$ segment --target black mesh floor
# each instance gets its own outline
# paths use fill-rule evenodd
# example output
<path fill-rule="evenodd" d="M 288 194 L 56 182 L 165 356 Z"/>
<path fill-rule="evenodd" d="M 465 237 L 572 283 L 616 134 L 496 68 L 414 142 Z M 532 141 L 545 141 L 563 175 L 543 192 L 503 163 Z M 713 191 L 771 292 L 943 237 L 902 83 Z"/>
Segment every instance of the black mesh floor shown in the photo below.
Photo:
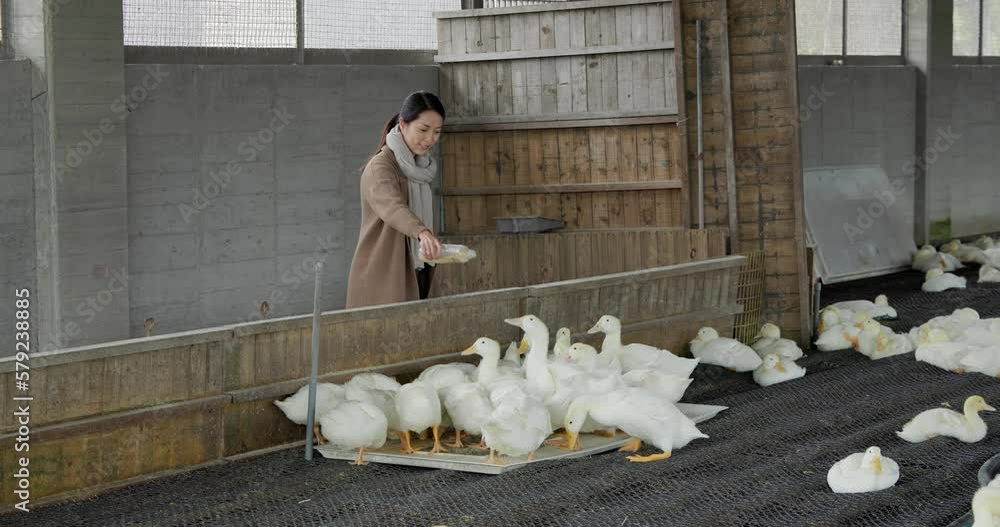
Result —
<path fill-rule="evenodd" d="M 40 508 L 29 515 L 0 515 L 1 525 L 62 526 L 379 526 L 718 526 L 944 526 L 967 511 L 980 465 L 1000 449 L 1000 416 L 985 415 L 992 433 L 983 441 L 970 445 L 944 438 L 914 445 L 898 440 L 892 432 L 919 411 L 946 403 L 959 410 L 966 396 L 979 393 L 994 404 L 1000 403 L 1000 380 L 977 374 L 955 375 L 913 360 L 912 354 L 873 362 L 854 352 L 812 353 L 800 362 L 810 370 L 805 378 L 767 388 L 756 387 L 749 375 L 700 368 L 685 400 L 732 407 L 700 427 L 711 439 L 695 441 L 666 462 L 633 465 L 616 452 L 575 460 L 550 462 L 495 476 L 371 464 L 360 468 L 320 457 L 307 464 L 299 448 L 135 485 L 86 500 Z M 826 288 L 823 303 L 849 298 L 867 298 L 884 291 L 899 311 L 898 331 L 961 306 L 976 307 L 985 316 L 1000 316 L 1000 288 L 973 285 L 971 290 L 932 295 L 919 292 L 920 273 L 906 273 Z M 874 445 L 900 464 L 902 477 L 892 490 L 860 495 L 834 495 L 826 485 L 826 472 L 836 460 Z"/>

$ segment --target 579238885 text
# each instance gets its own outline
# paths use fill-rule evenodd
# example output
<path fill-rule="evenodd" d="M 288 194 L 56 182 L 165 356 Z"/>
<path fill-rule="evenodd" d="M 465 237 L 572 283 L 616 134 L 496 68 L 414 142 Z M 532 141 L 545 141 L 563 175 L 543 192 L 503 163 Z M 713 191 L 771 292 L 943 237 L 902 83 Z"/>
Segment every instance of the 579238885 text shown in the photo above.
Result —
<path fill-rule="evenodd" d="M 17 458 L 17 470 L 12 474 L 16 481 L 13 491 L 17 499 L 14 506 L 18 511 L 29 512 L 30 486 L 29 454 L 30 450 L 30 403 L 33 397 L 28 394 L 30 385 L 30 290 L 23 288 L 15 291 L 15 312 L 14 367 L 13 416 L 18 426 L 14 444 L 15 453 L 21 454 Z"/>

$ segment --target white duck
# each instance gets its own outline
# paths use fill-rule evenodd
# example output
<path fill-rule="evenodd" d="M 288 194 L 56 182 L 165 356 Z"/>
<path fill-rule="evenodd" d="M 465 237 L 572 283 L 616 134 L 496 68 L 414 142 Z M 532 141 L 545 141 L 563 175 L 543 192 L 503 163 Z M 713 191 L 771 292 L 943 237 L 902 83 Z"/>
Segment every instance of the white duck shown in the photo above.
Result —
<path fill-rule="evenodd" d="M 523 377 L 523 370 L 519 367 L 514 367 L 509 364 L 500 362 L 500 346 L 498 342 L 490 338 L 482 337 L 474 342 L 472 346 L 462 351 L 461 355 L 466 356 L 474 354 L 479 355 L 481 359 L 472 380 L 484 385 L 489 385 L 501 379 L 515 379 Z"/>
<path fill-rule="evenodd" d="M 751 348 L 762 358 L 768 354 L 775 353 L 789 360 L 797 360 L 803 356 L 803 350 L 793 341 L 786 338 L 782 338 L 780 328 L 774 324 L 770 323 L 764 323 L 756 337 L 756 340 L 751 344 Z"/>
<path fill-rule="evenodd" d="M 318 420 L 324 437 L 334 446 L 340 449 L 349 450 L 358 449 L 358 457 L 351 465 L 363 465 L 367 464 L 363 459 L 365 449 L 376 449 L 381 447 L 385 444 L 387 433 L 387 420 L 384 414 L 376 407 L 366 403 L 355 401 L 346 401 L 323 414 Z"/>
<path fill-rule="evenodd" d="M 569 328 L 563 327 L 557 330 L 555 342 L 553 346 L 553 355 L 558 359 L 566 359 L 566 355 L 571 344 L 571 332 Z"/>
<path fill-rule="evenodd" d="M 974 521 L 971 527 L 996 527 L 1000 526 L 1000 486 L 994 486 L 991 481 L 991 484 L 977 490 L 972 499 L 971 505 L 971 509 L 973 513 Z"/>
<path fill-rule="evenodd" d="M 922 272 L 926 272 L 932 269 L 940 268 L 944 268 L 945 264 L 938 252 L 933 246 L 928 245 L 924 245 L 913 255 L 912 260 L 911 268 Z"/>
<path fill-rule="evenodd" d="M 941 252 L 949 254 L 953 256 L 963 263 L 974 263 L 982 265 L 990 262 L 984 251 L 981 249 L 972 245 L 964 245 L 956 238 L 941 246 Z"/>
<path fill-rule="evenodd" d="M 464 367 L 458 366 L 458 363 L 447 363 L 433 365 L 427 368 L 420 373 L 416 380 L 426 382 L 431 385 L 441 394 L 446 389 L 452 386 L 469 382 L 469 378 Z"/>
<path fill-rule="evenodd" d="M 522 368 L 521 355 L 526 348 L 526 345 L 522 346 L 516 341 L 512 341 L 507 348 L 504 354 L 504 358 L 503 359 L 504 363 L 513 367 Z"/>
<path fill-rule="evenodd" d="M 508 389 L 501 391 L 494 391 L 491 397 L 495 407 L 482 426 L 483 442 L 490 448 L 489 463 L 504 464 L 496 457 L 497 453 L 508 456 L 528 456 L 529 461 L 533 459 L 533 454 L 552 432 L 551 419 L 545 404 L 514 385 L 510 385 Z"/>
<path fill-rule="evenodd" d="M 345 385 L 345 388 L 349 386 L 354 386 L 365 389 L 374 389 L 394 391 L 398 391 L 401 385 L 394 378 L 383 374 L 372 372 L 366 372 L 354 375 Z"/>
<path fill-rule="evenodd" d="M 782 358 L 778 354 L 772 353 L 767 355 L 763 359 L 763 364 L 753 372 L 753 379 L 759 385 L 764 387 L 783 382 L 803 377 L 806 373 L 806 369 L 798 365 L 792 360 Z"/>
<path fill-rule="evenodd" d="M 622 372 L 626 372 L 636 369 L 656 369 L 674 375 L 685 378 L 689 377 L 699 362 L 697 359 L 690 359 L 677 356 L 670 351 L 639 343 L 622 344 L 621 337 L 621 323 L 619 319 L 610 315 L 605 315 L 588 331 L 589 335 L 604 332 L 605 337 L 602 343 L 600 359 L 604 364 L 609 364 L 613 356 L 617 357 L 621 365 Z"/>
<path fill-rule="evenodd" d="M 979 320 L 963 330 L 961 335 L 954 340 L 972 345 L 985 347 L 992 346 L 1000 346 L 1000 318 L 987 319 Z"/>
<path fill-rule="evenodd" d="M 644 388 L 668 401 L 676 403 L 682 398 L 684 393 L 693 381 L 693 378 L 684 378 L 653 369 L 640 369 L 630 371 L 622 376 L 622 381 L 628 386 Z"/>
<path fill-rule="evenodd" d="M 469 382 L 446 388 L 444 392 L 444 406 L 452 421 L 452 425 L 455 430 L 455 442 L 448 445 L 457 448 L 465 447 L 461 440 L 462 432 L 476 436 L 482 436 L 482 426 L 493 411 L 493 406 L 490 400 L 487 387 L 477 382 Z M 472 447 L 482 449 L 486 447 L 482 438 L 480 444 Z"/>
<path fill-rule="evenodd" d="M 754 370 L 764 363 L 753 349 L 732 338 L 720 337 L 717 331 L 710 327 L 704 327 L 699 330 L 696 338 L 690 342 L 692 355 L 704 364 L 712 364 L 724 367 L 734 371 L 744 372 Z"/>
<path fill-rule="evenodd" d="M 586 384 L 585 390 L 591 393 L 603 393 L 623 386 L 621 379 L 620 369 L 615 358 L 612 367 L 607 367 L 599 363 L 599 354 L 595 348 L 585 343 L 574 343 L 567 350 L 566 354 L 569 361 L 577 365 L 584 371 L 585 375 L 579 376 L 578 381 Z"/>
<path fill-rule="evenodd" d="M 981 396 L 975 395 L 967 398 L 964 404 L 964 415 L 946 408 L 936 408 L 923 411 L 904 425 L 902 431 L 895 432 L 897 436 L 909 442 L 914 443 L 922 442 L 935 437 L 942 436 L 952 437 L 967 443 L 973 443 L 982 440 L 987 434 L 987 425 L 979 415 L 980 411 L 995 411 L 996 409 L 988 404 Z"/>
<path fill-rule="evenodd" d="M 821 319 L 818 329 L 820 334 L 815 343 L 817 348 L 824 352 L 851 349 L 856 345 L 860 329 L 846 320 L 842 321 L 838 308 L 828 307 L 821 312 Z"/>
<path fill-rule="evenodd" d="M 588 417 L 605 426 L 617 428 L 634 438 L 619 451 L 636 452 L 644 441 L 660 449 L 662 453 L 645 456 L 634 455 L 627 458 L 633 462 L 649 462 L 669 459 L 674 449 L 682 448 L 695 439 L 709 437 L 698 429 L 694 422 L 680 411 L 675 405 L 647 390 L 641 388 L 627 387 L 599 396 L 583 396 L 573 401 L 565 417 L 564 425 L 570 446 L 576 445 L 578 434 Z"/>
<path fill-rule="evenodd" d="M 984 265 L 980 267 L 978 281 L 982 283 L 1000 283 L 1000 270 L 991 265 Z"/>
<path fill-rule="evenodd" d="M 906 335 L 900 335 L 896 334 L 873 319 L 869 319 L 863 324 L 863 328 L 857 339 L 856 350 L 874 360 L 881 359 L 896 355 L 908 353 L 914 351 L 914 342 Z"/>
<path fill-rule="evenodd" d="M 400 430 L 399 420 L 395 405 L 395 395 L 399 390 L 387 390 L 374 387 L 369 388 L 365 388 L 363 383 L 353 383 L 348 382 L 345 386 L 346 400 L 364 403 L 376 407 L 385 417 L 387 421 L 387 429 L 390 434 L 394 433 L 402 440 L 402 433 Z"/>
<path fill-rule="evenodd" d="M 855 300 L 838 302 L 831 305 L 842 310 L 846 310 L 853 313 L 858 312 L 863 312 L 867 313 L 874 319 L 889 318 L 894 319 L 898 317 L 896 310 L 889 305 L 887 296 L 883 294 L 878 294 L 873 302 L 866 300 Z"/>
<path fill-rule="evenodd" d="M 402 452 L 409 454 L 415 453 L 418 449 L 414 449 L 410 440 L 410 432 L 421 432 L 430 427 L 433 431 L 434 445 L 430 453 L 447 452 L 440 444 L 440 426 L 442 418 L 441 404 L 437 390 L 429 382 L 415 381 L 402 386 L 396 395 L 395 402 L 397 413 L 399 417 L 400 429 L 403 433 L 402 442 Z"/>
<path fill-rule="evenodd" d="M 528 343 L 528 351 L 524 362 L 526 382 L 524 384 L 527 393 L 543 401 L 548 410 L 553 428 L 560 425 L 572 399 L 577 395 L 576 378 L 585 374 L 583 369 L 567 361 L 549 361 L 548 354 L 549 331 L 546 325 L 536 316 L 530 314 L 514 319 L 505 319 L 506 323 L 522 328 L 525 332 L 525 339 Z"/>
<path fill-rule="evenodd" d="M 971 346 L 968 352 L 962 360 L 961 365 L 965 370 L 979 373 L 994 377 L 1000 377 L 1000 344 L 982 346 Z"/>
<path fill-rule="evenodd" d="M 345 399 L 346 391 L 344 387 L 331 383 L 317 383 L 314 418 L 315 416 L 314 434 L 318 444 L 322 444 L 326 441 L 320 433 L 319 417 L 340 404 Z M 283 400 L 275 400 L 274 404 L 294 423 L 302 425 L 308 424 L 308 383 L 299 389 L 295 393 Z"/>
<path fill-rule="evenodd" d="M 925 273 L 925 280 L 921 288 L 924 292 L 939 292 L 954 288 L 962 289 L 966 288 L 967 279 L 950 273 L 946 273 L 940 269 L 931 269 Z"/>
<path fill-rule="evenodd" d="M 995 247 L 995 241 L 990 236 L 986 235 L 981 235 L 974 243 L 975 246 L 985 251 L 986 250 L 991 249 Z"/>
<path fill-rule="evenodd" d="M 966 330 L 979 324 L 981 321 L 979 313 L 975 309 L 969 308 L 959 308 L 952 312 L 952 314 L 935 317 L 918 327 L 910 330 L 910 334 L 916 339 L 921 331 L 927 332 L 935 328 L 939 328 L 945 330 L 948 334 L 950 339 L 956 341 L 961 339 Z"/>
<path fill-rule="evenodd" d="M 881 450 L 874 446 L 869 448 L 863 453 L 854 453 L 834 464 L 828 472 L 827 477 L 828 486 L 836 493 L 855 493 L 879 491 L 893 486 L 898 481 L 900 474 L 898 465 L 894 460 L 881 456 Z"/>
<path fill-rule="evenodd" d="M 915 357 L 917 361 L 926 362 L 937 367 L 956 373 L 964 373 L 964 368 L 962 361 L 970 351 L 968 344 L 957 342 L 951 342 L 947 333 L 939 328 L 934 328 L 927 333 L 925 341 L 920 343 L 916 349 Z"/>

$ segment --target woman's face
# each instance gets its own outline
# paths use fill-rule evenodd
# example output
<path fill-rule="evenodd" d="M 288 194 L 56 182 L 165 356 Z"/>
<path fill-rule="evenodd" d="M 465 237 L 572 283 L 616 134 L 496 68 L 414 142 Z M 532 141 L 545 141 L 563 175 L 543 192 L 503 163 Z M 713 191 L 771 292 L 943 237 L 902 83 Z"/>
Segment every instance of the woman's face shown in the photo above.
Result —
<path fill-rule="evenodd" d="M 400 131 L 409 149 L 416 155 L 426 155 L 431 148 L 439 141 L 443 125 L 443 119 L 440 114 L 432 110 L 425 110 L 415 119 L 409 123 L 405 122 L 400 122 Z"/>

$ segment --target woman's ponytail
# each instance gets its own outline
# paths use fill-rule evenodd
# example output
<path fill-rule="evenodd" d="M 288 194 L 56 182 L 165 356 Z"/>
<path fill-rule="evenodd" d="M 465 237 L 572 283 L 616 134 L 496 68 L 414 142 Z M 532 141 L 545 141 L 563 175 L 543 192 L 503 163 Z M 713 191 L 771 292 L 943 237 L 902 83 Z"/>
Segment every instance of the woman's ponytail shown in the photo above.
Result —
<path fill-rule="evenodd" d="M 390 132 L 398 123 L 400 115 L 399 113 L 396 113 L 388 120 L 382 132 L 380 141 L 378 147 L 375 151 L 377 154 L 385 145 L 387 136 Z"/>

